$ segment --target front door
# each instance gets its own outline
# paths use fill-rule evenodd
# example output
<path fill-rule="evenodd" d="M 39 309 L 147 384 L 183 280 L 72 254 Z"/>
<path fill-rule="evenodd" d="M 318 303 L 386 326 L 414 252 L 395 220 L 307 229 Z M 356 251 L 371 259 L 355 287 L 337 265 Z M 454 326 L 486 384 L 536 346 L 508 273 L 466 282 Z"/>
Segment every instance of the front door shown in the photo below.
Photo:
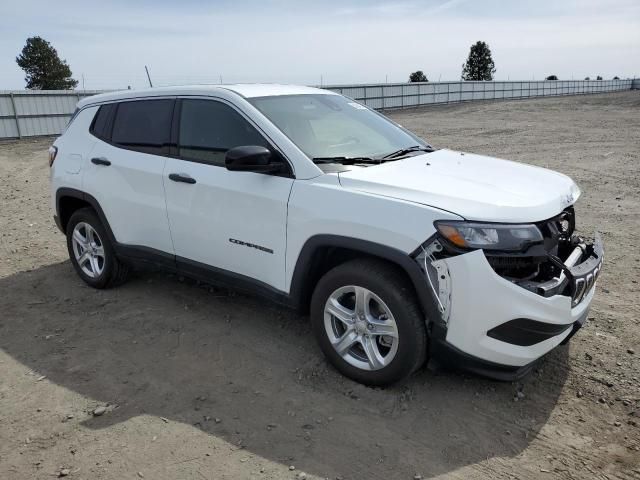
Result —
<path fill-rule="evenodd" d="M 182 99 L 175 113 L 179 116 L 177 158 L 167 158 L 163 176 L 170 229 L 178 262 L 200 268 L 235 274 L 260 282 L 278 290 L 284 290 L 287 210 L 287 204 L 293 181 L 290 177 L 248 172 L 231 172 L 224 167 L 224 158 L 227 150 L 236 146 L 257 145 L 268 147 L 280 161 L 286 162 L 255 127 L 233 107 L 224 102 L 210 99 Z"/>

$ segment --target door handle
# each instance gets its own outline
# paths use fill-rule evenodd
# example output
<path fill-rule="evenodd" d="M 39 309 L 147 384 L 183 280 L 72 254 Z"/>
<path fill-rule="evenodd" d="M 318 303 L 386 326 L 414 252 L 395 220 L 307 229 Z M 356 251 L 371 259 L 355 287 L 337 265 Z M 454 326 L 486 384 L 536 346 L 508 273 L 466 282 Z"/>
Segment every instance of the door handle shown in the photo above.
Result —
<path fill-rule="evenodd" d="M 190 184 L 195 184 L 196 180 L 192 177 L 187 174 L 181 173 L 180 174 L 176 173 L 172 173 L 170 174 L 169 175 L 169 179 L 176 182 L 180 182 Z"/>
<path fill-rule="evenodd" d="M 91 162 L 96 165 L 110 166 L 111 164 L 111 162 L 107 159 L 104 157 L 95 157 L 91 159 Z"/>

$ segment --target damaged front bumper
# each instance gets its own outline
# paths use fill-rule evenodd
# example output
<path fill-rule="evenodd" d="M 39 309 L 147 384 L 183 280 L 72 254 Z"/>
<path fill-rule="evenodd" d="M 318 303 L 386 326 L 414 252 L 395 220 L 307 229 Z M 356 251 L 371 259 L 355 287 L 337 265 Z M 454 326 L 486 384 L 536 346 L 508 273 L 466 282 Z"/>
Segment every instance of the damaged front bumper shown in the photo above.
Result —
<path fill-rule="evenodd" d="M 569 292 L 572 299 L 572 306 L 577 305 L 592 288 L 596 281 L 601 269 L 604 253 L 601 236 L 596 231 L 593 243 L 580 242 L 576 244 L 567 259 L 563 262 L 555 256 L 550 259 L 562 270 L 560 275 L 545 282 L 534 282 L 528 281 L 518 282 L 519 285 L 545 297 L 550 297 Z"/>
<path fill-rule="evenodd" d="M 449 256 L 436 254 L 443 249 L 435 239 L 436 248 L 426 249 L 417 259 L 422 265 L 437 301 L 440 318 L 430 322 L 431 358 L 444 365 L 459 367 L 501 380 L 512 380 L 526 374 L 538 359 L 560 344 L 565 342 L 585 323 L 595 290 L 595 284 L 601 270 L 604 252 L 601 238 L 597 233 L 593 242 L 588 243 L 576 237 L 569 255 L 563 260 L 550 254 L 549 261 L 556 265 L 557 276 L 541 281 L 513 279 L 498 273 L 483 250 L 476 250 Z"/>

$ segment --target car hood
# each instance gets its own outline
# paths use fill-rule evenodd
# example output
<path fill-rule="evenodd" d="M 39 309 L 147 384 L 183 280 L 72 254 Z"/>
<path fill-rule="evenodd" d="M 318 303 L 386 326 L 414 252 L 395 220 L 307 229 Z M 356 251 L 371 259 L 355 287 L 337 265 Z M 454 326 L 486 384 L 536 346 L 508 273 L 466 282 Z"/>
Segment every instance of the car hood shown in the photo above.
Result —
<path fill-rule="evenodd" d="M 570 178 L 562 174 L 546 169 L 491 157 L 459 152 L 444 149 L 429 153 L 370 167 L 355 167 L 348 171 L 339 173 L 340 184 L 345 188 L 415 202 L 451 212 L 469 220 L 497 222 L 535 222 L 551 218 L 576 201 L 581 191 Z"/>

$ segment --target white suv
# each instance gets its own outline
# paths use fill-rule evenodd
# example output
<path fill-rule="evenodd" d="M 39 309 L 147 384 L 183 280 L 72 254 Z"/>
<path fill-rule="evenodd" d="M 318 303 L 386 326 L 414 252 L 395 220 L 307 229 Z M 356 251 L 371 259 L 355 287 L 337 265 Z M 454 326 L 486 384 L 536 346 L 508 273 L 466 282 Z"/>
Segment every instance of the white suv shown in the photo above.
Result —
<path fill-rule="evenodd" d="M 591 243 L 574 234 L 574 203 L 581 192 L 571 179 L 556 172 L 517 163 L 433 147 L 380 114 L 342 95 L 314 88 L 273 85 L 234 85 L 160 88 L 104 94 L 82 100 L 68 128 L 50 149 L 52 202 L 57 224 L 66 236 L 70 258 L 79 276 L 92 287 L 105 288 L 123 282 L 132 266 L 150 264 L 203 280 L 263 295 L 278 302 L 309 311 L 313 328 L 325 356 L 342 373 L 365 384 L 384 385 L 403 379 L 429 359 L 501 379 L 513 379 L 525 374 L 536 360 L 570 337 L 585 322 L 604 254 L 599 236 Z"/>

